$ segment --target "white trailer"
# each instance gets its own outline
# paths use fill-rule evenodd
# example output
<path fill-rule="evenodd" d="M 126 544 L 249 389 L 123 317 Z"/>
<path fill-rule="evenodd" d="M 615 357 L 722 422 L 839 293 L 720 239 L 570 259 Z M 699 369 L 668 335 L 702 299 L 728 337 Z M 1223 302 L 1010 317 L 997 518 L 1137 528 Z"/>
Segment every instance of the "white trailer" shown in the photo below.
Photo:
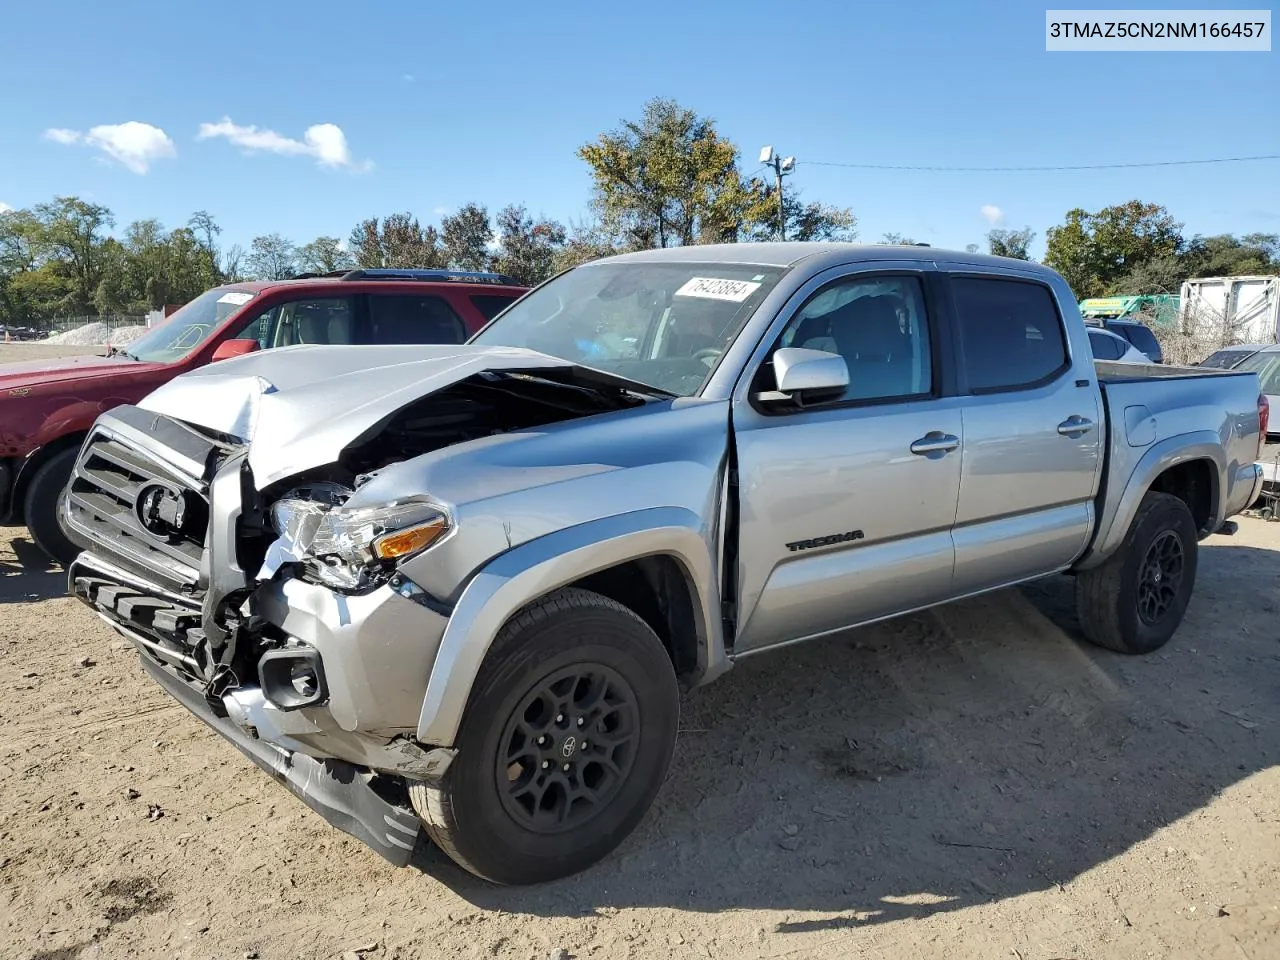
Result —
<path fill-rule="evenodd" d="M 1273 343 L 1280 339 L 1280 277 L 1259 275 L 1189 279 L 1182 284 L 1180 303 L 1180 326 L 1183 334 L 1210 350 L 1241 343 Z"/>

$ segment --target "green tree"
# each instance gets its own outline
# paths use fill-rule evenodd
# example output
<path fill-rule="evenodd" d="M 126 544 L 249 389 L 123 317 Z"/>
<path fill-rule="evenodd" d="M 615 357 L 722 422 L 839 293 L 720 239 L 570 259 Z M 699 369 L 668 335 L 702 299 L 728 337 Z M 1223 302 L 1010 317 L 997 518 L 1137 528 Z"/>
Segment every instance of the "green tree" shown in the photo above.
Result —
<path fill-rule="evenodd" d="M 738 148 L 717 133 L 714 122 L 668 99 L 655 98 L 645 104 L 640 121 L 624 121 L 618 129 L 601 134 L 596 141 L 581 146 L 577 155 L 589 165 L 593 181 L 593 202 L 605 230 L 624 246 L 635 248 L 661 247 L 736 239 L 755 197 L 738 172 Z"/>
<path fill-rule="evenodd" d="M 557 259 L 566 242 L 566 229 L 554 220 L 533 220 L 522 205 L 511 205 L 500 211 L 497 220 L 501 248 L 493 260 L 495 269 L 522 284 L 531 285 L 542 282 L 556 272 Z"/>
<path fill-rule="evenodd" d="M 36 206 L 34 212 L 42 226 L 43 241 L 47 246 L 50 258 L 58 262 L 71 283 L 70 293 L 54 309 L 75 314 L 89 311 L 101 277 L 103 248 L 107 230 L 114 225 L 114 218 L 108 207 L 89 203 L 73 196 L 64 196 Z"/>
<path fill-rule="evenodd" d="M 575 224 L 564 243 L 556 252 L 551 271 L 553 275 L 569 268 L 604 257 L 615 255 L 623 251 L 617 247 L 604 229 L 597 222 Z"/>
<path fill-rule="evenodd" d="M 1050 228 L 1047 234 L 1047 248 L 1045 263 L 1061 273 L 1079 297 L 1097 296 L 1110 292 L 1128 292 L 1120 288 L 1120 282 L 1135 269 L 1160 257 L 1178 254 L 1182 248 L 1181 225 L 1162 206 L 1134 200 L 1091 213 L 1079 208 L 1068 211 L 1065 224 Z"/>
<path fill-rule="evenodd" d="M 1020 230 L 992 229 L 987 236 L 989 251 L 991 255 L 1023 260 L 1030 260 L 1029 247 L 1035 236 L 1035 232 L 1028 226 Z"/>
<path fill-rule="evenodd" d="M 422 227 L 417 219 L 407 212 L 387 216 L 380 221 L 376 218 L 365 219 L 353 229 L 347 244 L 358 267 L 365 268 L 441 268 L 447 266 L 447 259 L 437 231 L 433 226 Z"/>
<path fill-rule="evenodd" d="M 851 208 L 841 208 L 816 202 L 804 203 L 797 190 L 783 190 L 783 210 L 786 240 L 795 241 L 851 241 L 857 238 L 857 220 Z M 743 235 L 745 239 L 760 241 L 777 239 L 778 224 L 777 187 L 757 178 L 752 178 L 747 185 L 752 195 L 752 201 L 745 213 Z"/>
<path fill-rule="evenodd" d="M 917 242 L 902 234 L 894 232 L 883 233 L 880 243 L 890 245 L 913 245 Z"/>
<path fill-rule="evenodd" d="M 341 242 L 337 237 L 321 236 L 297 249 L 297 262 L 301 271 L 322 274 L 351 269 L 355 267 L 355 261 L 349 253 L 342 248 Z"/>
<path fill-rule="evenodd" d="M 238 244 L 232 244 L 222 255 L 221 259 L 220 274 L 225 282 L 237 282 L 247 279 L 245 272 L 245 266 L 246 254 L 242 246 Z"/>
<path fill-rule="evenodd" d="M 253 277 L 266 280 L 278 280 L 290 278 L 298 273 L 297 252 L 293 244 L 278 234 L 272 234 L 256 237 L 251 241 L 251 249 L 246 261 L 246 271 Z"/>
<path fill-rule="evenodd" d="M 493 231 L 487 209 L 482 205 L 468 202 L 454 214 L 444 217 L 441 222 L 441 234 L 444 250 L 449 266 L 459 270 L 476 271 L 485 270 L 490 260 L 489 245 L 493 238 Z"/>

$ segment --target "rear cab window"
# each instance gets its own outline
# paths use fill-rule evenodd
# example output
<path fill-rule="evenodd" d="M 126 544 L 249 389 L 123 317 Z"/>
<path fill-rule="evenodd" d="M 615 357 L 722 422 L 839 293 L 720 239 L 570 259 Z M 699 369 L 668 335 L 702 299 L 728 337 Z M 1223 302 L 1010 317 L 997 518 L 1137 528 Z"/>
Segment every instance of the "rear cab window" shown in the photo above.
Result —
<path fill-rule="evenodd" d="M 961 350 L 961 365 L 969 393 L 993 393 L 1033 388 L 1053 381 L 1070 366 L 1065 331 L 1051 291 L 1044 285 L 1034 281 L 1000 277 L 953 276 L 950 281 Z"/>

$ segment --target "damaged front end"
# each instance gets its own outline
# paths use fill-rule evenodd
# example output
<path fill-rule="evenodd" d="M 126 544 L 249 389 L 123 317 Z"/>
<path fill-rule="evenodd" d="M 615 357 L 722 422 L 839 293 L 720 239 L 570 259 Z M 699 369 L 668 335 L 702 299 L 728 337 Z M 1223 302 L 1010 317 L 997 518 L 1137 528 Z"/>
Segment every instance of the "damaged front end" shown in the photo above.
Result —
<path fill-rule="evenodd" d="M 64 523 L 84 549 L 68 572 L 70 589 L 138 648 L 147 671 L 170 693 L 335 825 L 356 835 L 394 863 L 406 863 L 420 829 L 407 797 L 406 783 L 441 777 L 454 752 L 414 740 L 424 692 L 451 611 L 447 599 L 434 597 L 404 575 L 400 567 L 456 533 L 453 510 L 423 490 L 384 500 L 370 498 L 384 469 L 442 448 L 597 413 L 643 405 L 646 399 L 615 384 L 579 383 L 563 363 L 534 355 L 533 369 L 504 370 L 496 359 L 454 358 L 454 376 L 447 376 L 448 357 L 431 356 L 418 378 L 435 389 L 411 397 L 404 363 L 395 366 L 387 394 L 336 413 L 323 371 L 311 370 L 287 391 L 262 376 L 236 376 L 237 360 L 222 363 L 220 395 L 207 389 L 218 378 L 200 371 L 190 396 L 180 378 L 136 406 L 119 407 L 102 416 L 81 449 L 64 504 Z M 330 371 L 330 380 L 360 373 L 349 355 L 347 373 Z"/>

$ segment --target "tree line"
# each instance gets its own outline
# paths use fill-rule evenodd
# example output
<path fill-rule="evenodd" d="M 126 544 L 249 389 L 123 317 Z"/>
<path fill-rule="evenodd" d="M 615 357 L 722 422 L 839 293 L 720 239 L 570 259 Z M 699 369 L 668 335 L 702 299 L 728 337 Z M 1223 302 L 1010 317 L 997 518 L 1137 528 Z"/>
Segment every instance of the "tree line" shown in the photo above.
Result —
<path fill-rule="evenodd" d="M 768 178 L 744 173 L 739 148 L 718 132 L 714 121 L 667 98 L 645 103 L 640 118 L 603 133 L 576 151 L 592 176 L 591 220 L 571 227 L 533 214 L 518 202 L 491 214 L 484 205 L 470 202 L 433 225 L 405 212 L 364 219 L 344 239 L 324 235 L 300 246 L 277 233 L 255 237 L 247 248 L 219 244 L 221 229 L 208 211 L 196 211 L 183 226 L 169 229 L 153 218 L 129 223 L 117 237 L 111 209 L 76 197 L 59 197 L 28 209 L 0 212 L 0 325 L 43 327 L 60 316 L 137 314 L 186 301 L 220 283 L 251 279 L 272 280 L 363 267 L 415 267 L 497 271 L 532 285 L 567 267 L 605 255 L 643 248 L 776 239 L 780 216 L 787 240 L 852 240 L 858 236 L 854 211 L 804 199 L 793 186 L 784 190 L 781 207 L 775 185 Z M 1280 238 L 1272 234 L 1184 236 L 1183 226 L 1161 205 L 1135 200 L 1093 212 L 1075 208 L 1047 232 L 1045 262 L 1062 273 L 1078 296 L 1175 292 L 1186 277 L 1280 272 Z M 992 229 L 985 239 L 988 253 L 1027 260 L 1036 233 L 1027 229 Z M 881 243 L 912 243 L 911 238 L 888 232 Z"/>

